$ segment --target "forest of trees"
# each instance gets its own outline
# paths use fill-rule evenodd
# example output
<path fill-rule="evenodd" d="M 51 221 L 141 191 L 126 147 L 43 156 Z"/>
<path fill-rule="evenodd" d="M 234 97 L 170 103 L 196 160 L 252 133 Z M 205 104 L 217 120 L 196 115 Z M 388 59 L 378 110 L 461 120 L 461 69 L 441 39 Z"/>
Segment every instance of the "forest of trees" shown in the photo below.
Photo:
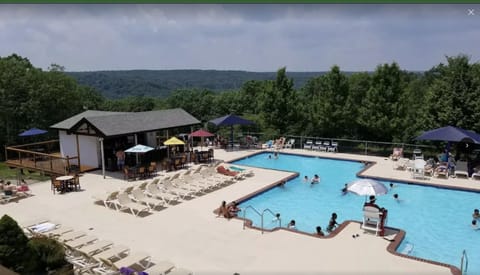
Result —
<path fill-rule="evenodd" d="M 280 68 L 272 80 L 247 80 L 236 90 L 221 93 L 202 88 L 178 89 L 165 98 L 142 97 L 138 96 L 119 99 L 109 99 L 93 88 L 81 85 L 63 71 L 62 66 L 52 65 L 47 72 L 34 67 L 27 59 L 14 54 L 0 59 L 0 144 L 10 145 L 21 142 L 18 135 L 21 131 L 34 127 L 47 129 L 53 124 L 87 109 L 119 111 L 141 111 L 181 107 L 203 122 L 231 113 L 241 115 L 256 122 L 253 131 L 263 132 L 270 136 L 287 135 L 300 135 L 411 143 L 413 138 L 424 130 L 451 125 L 480 132 L 480 63 L 470 63 L 469 57 L 464 55 L 449 57 L 442 63 L 421 74 L 404 71 L 395 63 L 378 65 L 373 72 L 344 73 L 337 65 L 325 74 L 309 79 L 302 88 L 295 88 L 293 79 L 288 76 L 285 68 Z"/>
<path fill-rule="evenodd" d="M 76 79 L 80 85 L 88 86 L 96 89 L 104 96 L 109 99 L 117 99 L 130 96 L 141 96 L 165 98 L 169 96 L 172 91 L 180 89 L 204 89 L 216 92 L 222 92 L 238 90 L 242 87 L 243 83 L 249 80 L 270 80 L 275 79 L 277 73 L 273 72 L 222 71 L 214 70 L 132 70 L 124 71 L 120 70 L 118 71 L 67 72 L 66 73 Z M 322 75 L 325 72 L 290 72 L 289 77 L 293 78 L 295 83 L 296 89 L 302 87 L 310 78 Z"/>

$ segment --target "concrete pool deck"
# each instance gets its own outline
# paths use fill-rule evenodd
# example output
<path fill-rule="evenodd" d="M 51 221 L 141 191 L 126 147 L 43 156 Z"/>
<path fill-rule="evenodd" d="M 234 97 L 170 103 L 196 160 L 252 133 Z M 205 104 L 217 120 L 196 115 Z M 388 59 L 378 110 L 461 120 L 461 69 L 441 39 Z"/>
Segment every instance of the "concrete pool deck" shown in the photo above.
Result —
<path fill-rule="evenodd" d="M 145 252 L 153 256 L 151 261 L 170 260 L 180 267 L 191 269 L 196 274 L 282 274 L 329 274 L 338 273 L 371 274 L 407 273 L 416 274 L 452 274 L 449 268 L 394 255 L 386 250 L 390 241 L 362 231 L 357 223 L 350 223 L 333 238 L 318 238 L 302 234 L 297 234 L 284 230 L 263 233 L 249 228 L 243 229 L 243 221 L 236 219 L 228 220 L 216 217 L 212 212 L 222 200 L 233 201 L 292 174 L 288 172 L 252 168 L 256 175 L 213 192 L 167 208 L 144 217 L 135 217 L 130 214 L 109 209 L 94 203 L 92 196 L 143 182 L 125 182 L 121 173 L 107 173 L 106 180 L 101 176 L 99 171 L 85 174 L 80 178 L 83 191 L 69 193 L 61 195 L 52 193 L 49 181 L 32 184 L 31 188 L 34 196 L 0 206 L 0 213 L 10 215 L 20 223 L 43 217 L 86 232 L 97 237 L 128 246 L 133 252 Z M 393 161 L 378 157 L 337 153 L 315 152 L 296 149 L 285 149 L 284 152 L 344 159 L 353 159 L 377 163 L 363 172 L 363 175 L 412 181 L 411 174 L 405 171 L 393 170 Z M 428 180 L 415 180 L 431 184 L 446 185 L 480 190 L 480 181 L 456 178 L 442 179 L 432 178 Z M 249 150 L 228 152 L 216 149 L 214 158 L 228 161 L 254 153 L 260 150 Z M 359 234 L 359 238 L 351 238 L 355 234 Z"/>

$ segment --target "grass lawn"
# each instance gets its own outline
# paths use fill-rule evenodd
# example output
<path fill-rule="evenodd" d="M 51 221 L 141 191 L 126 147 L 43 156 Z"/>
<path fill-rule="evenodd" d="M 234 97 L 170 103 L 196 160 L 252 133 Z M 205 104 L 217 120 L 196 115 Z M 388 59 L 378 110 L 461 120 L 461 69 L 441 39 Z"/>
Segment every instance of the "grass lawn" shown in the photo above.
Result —
<path fill-rule="evenodd" d="M 13 184 L 16 180 L 19 174 L 19 169 L 12 169 L 7 166 L 6 166 L 4 162 L 0 162 L 0 179 L 9 180 L 11 180 Z M 40 181 L 44 181 L 49 179 L 46 175 L 42 175 L 38 172 L 30 173 L 26 170 L 24 168 L 24 174 L 20 176 L 22 177 L 20 178 L 27 180 Z"/>

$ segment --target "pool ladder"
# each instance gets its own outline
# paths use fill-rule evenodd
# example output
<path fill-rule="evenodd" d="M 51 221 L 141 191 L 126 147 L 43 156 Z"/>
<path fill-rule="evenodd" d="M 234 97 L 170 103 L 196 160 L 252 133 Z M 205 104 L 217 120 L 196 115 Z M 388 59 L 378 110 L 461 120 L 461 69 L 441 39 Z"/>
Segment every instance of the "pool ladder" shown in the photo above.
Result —
<path fill-rule="evenodd" d="M 262 211 L 261 213 L 256 209 L 252 206 L 250 205 L 245 208 L 243 212 L 243 220 L 244 218 L 243 225 L 243 229 L 245 229 L 246 221 L 246 213 L 248 209 L 250 209 L 254 211 L 261 219 L 261 229 L 262 235 L 264 232 L 264 219 L 265 213 L 269 213 L 275 218 L 277 218 L 279 228 L 280 226 L 281 228 L 281 218 L 276 216 L 271 210 L 267 208 Z"/>
<path fill-rule="evenodd" d="M 468 259 L 467 255 L 466 250 L 463 250 L 461 260 L 461 274 L 467 274 L 468 264 Z"/>

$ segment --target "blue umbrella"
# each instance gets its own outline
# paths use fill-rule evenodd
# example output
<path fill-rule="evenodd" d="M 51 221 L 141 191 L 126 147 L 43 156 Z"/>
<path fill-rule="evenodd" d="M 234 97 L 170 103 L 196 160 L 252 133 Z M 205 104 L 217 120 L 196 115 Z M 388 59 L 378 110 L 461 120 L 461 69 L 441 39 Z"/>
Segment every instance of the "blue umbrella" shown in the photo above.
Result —
<path fill-rule="evenodd" d="M 254 122 L 232 114 L 224 116 L 208 121 L 216 125 L 217 126 L 224 126 L 243 125 L 247 125 L 254 124 Z"/>
<path fill-rule="evenodd" d="M 36 128 L 32 128 L 30 129 L 25 131 L 18 135 L 21 137 L 33 136 L 38 135 L 44 134 L 48 132 L 48 131 Z"/>
<path fill-rule="evenodd" d="M 447 126 L 445 127 L 439 128 L 424 132 L 423 134 L 414 139 L 419 140 L 426 140 L 443 141 L 447 141 L 446 153 L 447 163 L 448 161 L 448 153 L 450 149 L 451 142 L 460 142 L 480 144 L 480 135 L 472 131 L 466 130 L 452 126 Z"/>
<path fill-rule="evenodd" d="M 424 132 L 423 134 L 414 139 L 419 140 L 432 140 L 454 142 L 460 142 L 473 143 L 480 144 L 480 135 L 474 132 L 451 126 L 447 126 L 445 127 L 439 128 Z"/>
<path fill-rule="evenodd" d="M 254 124 L 254 122 L 232 114 L 225 116 L 210 120 L 209 122 L 214 124 L 217 126 L 229 126 L 231 127 L 230 136 L 230 143 L 233 148 L 233 125 L 249 125 Z"/>

